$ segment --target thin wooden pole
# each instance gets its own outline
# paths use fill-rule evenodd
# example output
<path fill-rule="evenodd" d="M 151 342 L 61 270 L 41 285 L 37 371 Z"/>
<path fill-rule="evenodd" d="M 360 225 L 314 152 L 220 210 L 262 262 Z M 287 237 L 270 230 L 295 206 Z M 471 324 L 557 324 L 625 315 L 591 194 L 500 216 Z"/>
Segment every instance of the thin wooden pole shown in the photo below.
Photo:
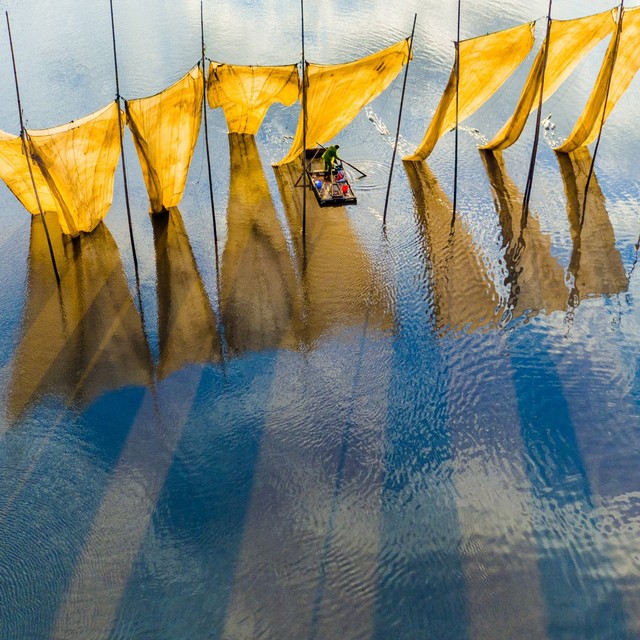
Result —
<path fill-rule="evenodd" d="M 204 134 L 209 180 L 209 187 L 213 226 L 214 240 L 216 256 L 216 263 L 217 265 L 218 244 L 216 220 L 212 182 L 211 164 L 208 134 L 207 103 L 207 83 L 205 61 L 204 19 L 203 18 L 203 2 L 201 1 L 201 36 L 202 58 L 202 69 L 204 82 L 203 103 L 202 107 L 204 122 Z"/>
<path fill-rule="evenodd" d="M 60 278 L 50 237 L 47 225 L 37 189 L 31 163 L 30 150 L 30 146 L 27 139 L 27 134 L 24 126 L 16 65 L 8 11 L 5 11 L 12 60 L 20 125 L 20 133 L 22 141 L 22 148 L 25 156 L 30 177 L 39 213 L 42 221 L 49 250 L 56 281 L 60 285 Z"/>
<path fill-rule="evenodd" d="M 544 85 L 550 40 L 550 36 L 552 20 L 551 16 L 553 0 L 549 0 L 547 19 L 547 26 L 542 64 L 542 74 L 539 99 L 536 120 L 534 139 L 529 169 L 524 195 L 522 208 L 521 231 L 526 227 L 528 219 L 530 197 L 531 196 L 537 150 L 539 142 L 541 117 L 542 107 L 543 103 Z"/>
<path fill-rule="evenodd" d="M 460 37 L 461 15 L 461 1 L 458 0 L 457 13 L 457 36 L 455 44 L 456 91 L 455 96 L 455 126 L 454 149 L 454 176 L 453 195 L 452 212 L 451 227 L 453 228 L 455 224 L 457 205 L 458 169 L 459 130 L 459 91 L 460 69 Z"/>
<path fill-rule="evenodd" d="M 398 116 L 397 128 L 390 169 L 383 213 L 383 226 L 386 225 L 386 217 L 391 186 L 394 165 L 399 137 L 402 113 L 403 105 L 405 94 L 409 65 L 412 53 L 412 49 L 416 22 L 417 18 L 417 14 L 414 14 L 414 18 L 411 35 L 409 41 L 409 49 L 407 63 L 405 69 L 401 98 Z"/>
<path fill-rule="evenodd" d="M 302 235 L 304 244 L 306 237 L 306 210 L 307 188 L 306 161 L 306 149 L 307 143 L 306 139 L 307 131 L 307 76 L 305 52 L 304 21 L 304 0 L 301 0 L 301 31 L 302 63 L 302 108 L 303 130 L 302 139 L 303 145 L 302 160 L 303 182 L 303 197 L 302 220 Z"/>
<path fill-rule="evenodd" d="M 617 29 L 615 37 L 614 47 L 612 53 L 612 61 L 611 72 L 607 81 L 607 84 L 603 109 L 597 138 L 585 186 L 582 210 L 580 221 L 580 231 L 582 229 L 586 212 L 586 206 L 590 183 L 594 170 L 595 162 L 599 147 L 602 132 L 606 117 L 607 105 L 611 84 L 616 62 L 621 34 L 624 11 L 624 0 L 621 0 Z"/>
<path fill-rule="evenodd" d="M 119 136 L 120 142 L 123 174 L 125 198 L 128 224 L 136 277 L 139 289 L 139 277 L 137 256 L 135 246 L 130 208 L 124 148 L 124 135 L 122 119 L 122 112 L 120 108 L 120 91 L 118 69 L 114 16 L 113 5 L 113 0 L 110 0 L 110 8 L 113 48 L 116 90 L 116 101 L 118 108 Z"/>
<path fill-rule="evenodd" d="M 202 67 L 204 83 L 203 103 L 202 107 L 204 122 L 204 133 L 209 182 L 209 191 L 213 226 L 214 242 L 216 277 L 216 293 L 219 306 L 221 298 L 218 241 L 213 190 L 210 151 L 208 133 L 207 102 L 207 84 L 205 51 L 203 2 L 201 1 L 201 33 Z M 221 363 L 224 377 L 226 377 L 225 357 L 226 347 L 226 343 L 224 339 L 224 329 L 221 323 L 217 322 L 217 331 L 220 345 Z M 220 313 L 217 318 L 221 318 Z"/>

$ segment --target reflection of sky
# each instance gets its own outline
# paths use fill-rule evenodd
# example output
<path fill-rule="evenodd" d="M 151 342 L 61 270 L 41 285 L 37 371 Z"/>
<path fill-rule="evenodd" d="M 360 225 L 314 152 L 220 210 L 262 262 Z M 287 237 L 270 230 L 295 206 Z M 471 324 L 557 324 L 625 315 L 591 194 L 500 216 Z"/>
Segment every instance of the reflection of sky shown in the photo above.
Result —
<path fill-rule="evenodd" d="M 314 438 L 294 472 L 329 472 L 314 489 L 324 501 L 335 480 L 321 458 L 339 442 L 353 394 L 365 414 L 370 403 L 388 401 L 390 410 L 376 409 L 375 428 L 385 428 L 385 451 L 368 451 L 387 471 L 380 511 L 367 512 L 381 532 L 381 556 L 391 560 L 379 568 L 380 591 L 399 618 L 380 608 L 379 635 L 417 610 L 439 614 L 442 603 L 439 587 L 449 585 L 454 606 L 491 589 L 472 591 L 473 575 L 483 588 L 482 543 L 495 571 L 511 570 L 513 521 L 528 546 L 521 562 L 534 573 L 535 590 L 540 588 L 532 546 L 544 547 L 545 518 L 554 519 L 540 504 L 567 479 L 561 473 L 544 487 L 543 469 L 525 465 L 546 441 L 541 423 L 552 426 L 559 406 L 573 430 L 564 448 L 546 440 L 553 463 L 582 465 L 579 480 L 595 488 L 628 472 L 628 484 L 636 479 L 628 446 L 637 436 L 639 389 L 636 374 L 640 341 L 637 270 L 626 294 L 582 301 L 570 325 L 562 312 L 512 324 L 504 333 L 440 340 L 432 333 L 433 293 L 428 277 L 428 256 L 418 247 L 411 195 L 405 172 L 397 165 L 391 196 L 387 242 L 381 240 L 380 218 L 391 148 L 363 113 L 338 138 L 350 160 L 372 169 L 358 194 L 360 204 L 344 214 L 371 258 L 372 268 L 387 276 L 389 304 L 397 316 L 398 335 L 365 342 L 372 362 L 381 355 L 384 372 L 365 367 L 360 380 L 336 375 L 333 351 L 346 357 L 341 343 L 329 341 L 306 362 L 307 354 L 267 352 L 233 360 L 227 372 L 212 367 L 206 371 L 179 425 L 185 434 L 176 454 L 153 478 L 158 504 L 143 504 L 150 528 L 131 532 L 131 573 L 113 586 L 115 600 L 107 603 L 123 617 L 116 625 L 134 624 L 153 570 L 152 594 L 169 594 L 175 608 L 195 593 L 203 610 L 210 604 L 200 585 L 208 581 L 216 587 L 216 608 L 232 597 L 238 549 L 252 545 L 242 539 L 265 428 L 282 435 L 282 449 L 261 464 L 260 490 L 276 489 L 297 447 L 285 437 L 306 427 Z M 11 17 L 25 115 L 31 127 L 52 126 L 96 110 L 115 97 L 109 4 L 74 0 L 19 2 L 5 2 Z M 366 55 L 408 35 L 414 12 L 418 12 L 414 59 L 409 70 L 402 134 L 408 145 L 419 142 L 447 80 L 452 65 L 457 3 L 415 0 L 398 3 L 313 0 L 305 5 L 307 58 L 315 62 L 340 62 Z M 131 98 L 152 94 L 178 79 L 200 56 L 200 5 L 198 0 L 129 2 L 114 0 L 122 95 Z M 150 466 L 144 447 L 127 457 L 126 432 L 134 423 L 150 429 L 155 423 L 150 393 L 145 396 L 148 409 L 138 415 L 142 391 L 114 391 L 67 426 L 82 425 L 81 448 L 106 448 L 90 421 L 116 429 L 92 498 L 72 479 L 59 477 L 54 503 L 62 512 L 70 495 L 87 510 L 70 531 L 65 560 L 45 612 L 52 618 L 73 578 L 73 563 L 93 527 L 100 497 L 116 488 L 107 476 L 116 467 L 126 480 L 128 459 Z M 207 0 L 204 7 L 207 56 L 221 61 L 266 64 L 292 63 L 300 58 L 299 2 Z M 637 113 L 640 83 L 636 80 L 607 123 L 595 168 L 626 270 L 630 270 L 640 224 Z M 20 338 L 30 219 L 3 186 L 0 190 L 0 335 L 0 416 L 9 379 L 10 360 Z M 499 223 L 473 133 L 460 133 L 460 214 L 467 222 L 490 277 L 505 297 L 504 266 Z M 554 152 L 541 140 L 531 207 L 551 241 L 551 252 L 566 270 L 572 253 L 564 189 Z M 3 458 L 46 479 L 52 468 L 68 470 L 87 462 L 71 436 L 58 439 L 66 459 L 46 444 L 48 410 L 42 410 L 25 428 L 0 441 Z M 180 210 L 206 290 L 218 311 L 206 172 L 200 140 Z M 155 254 L 141 171 L 128 135 L 126 152 L 147 330 L 152 349 L 158 346 Z M 544 16 L 548 1 L 462 0 L 462 37 L 471 37 Z M 297 110 L 277 106 L 270 111 L 256 139 L 277 213 L 289 242 L 293 245 L 268 159 L 280 158 L 297 123 Z M 562 136 L 569 132 L 601 63 L 603 42 L 545 106 Z M 209 111 L 216 206 L 221 252 L 227 239 L 226 207 L 229 188 L 229 154 L 224 117 Z M 516 73 L 489 103 L 465 124 L 490 138 L 510 115 L 529 66 Z M 604 555 L 609 543 L 616 548 L 610 556 L 635 589 L 639 581 L 622 537 L 605 542 L 587 517 L 574 525 L 569 544 L 584 552 L 592 533 Z M 117 242 L 131 289 L 135 287 L 120 172 L 107 224 Z M 7 39 L 0 36 L 0 129 L 17 132 L 17 117 Z M 533 117 L 519 142 L 504 153 L 507 172 L 522 192 L 526 178 L 533 128 Z M 453 135 L 441 139 L 428 163 L 449 199 L 452 193 Z M 626 484 L 619 494 L 602 498 L 592 517 L 616 517 L 627 527 L 635 506 Z M 371 107 L 393 132 L 402 85 L 400 77 Z M 607 9 L 609 2 L 554 1 L 554 16 L 563 19 Z M 38 505 L 39 486 L 27 482 L 26 501 L 13 526 L 28 532 L 30 504 Z M 620 460 L 621 471 L 601 472 L 602 453 L 591 438 L 613 432 L 606 462 Z M 432 587 L 417 573 L 396 574 L 396 559 L 405 571 L 416 559 L 420 566 L 433 569 Z M 166 403 L 186 390 L 176 378 L 160 386 Z M 465 627 L 457 612 L 448 611 L 438 630 Z M 584 390 L 602 401 L 594 421 L 584 401 Z M 169 616 L 160 597 L 147 618 Z M 544 366 L 532 373 L 536 350 L 543 353 Z M 33 565 L 26 574 L 36 583 L 42 567 Z M 251 535 L 260 536 L 260 503 Z M 343 392 L 342 404 L 325 390 L 336 388 Z M 215 609 L 217 629 L 224 627 L 223 613 Z M 541 41 L 545 21 L 537 22 L 537 44 Z M 480 599 L 468 610 L 481 618 Z M 122 407 L 123 416 L 112 416 L 110 404 Z M 13 478 L 3 474 L 0 480 L 14 490 Z M 364 414 L 358 424 L 369 429 L 372 423 Z M 44 525 L 59 522 L 51 511 Z M 508 615 L 518 618 L 517 602 Z M 337 417 L 326 430 L 327 416 Z"/>

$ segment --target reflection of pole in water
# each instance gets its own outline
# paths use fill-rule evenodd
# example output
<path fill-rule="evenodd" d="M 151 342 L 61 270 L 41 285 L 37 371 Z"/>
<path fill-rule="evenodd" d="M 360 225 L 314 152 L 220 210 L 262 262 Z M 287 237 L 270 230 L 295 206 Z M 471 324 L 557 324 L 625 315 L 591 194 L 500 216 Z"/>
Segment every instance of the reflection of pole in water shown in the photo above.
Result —
<path fill-rule="evenodd" d="M 17 418 L 42 395 L 52 393 L 61 395 L 67 404 L 85 404 L 107 391 L 129 385 L 149 385 L 151 381 L 151 360 L 140 316 L 133 303 L 117 247 L 106 226 L 102 223 L 90 234 L 84 234 L 78 239 L 64 241 L 55 217 L 51 216 L 49 223 L 52 227 L 54 241 L 59 243 L 58 253 L 66 258 L 62 275 L 64 290 L 64 320 L 61 315 L 58 295 L 47 286 L 44 271 L 46 248 L 43 226 L 38 216 L 32 219 L 27 294 L 23 325 L 23 335 L 14 357 L 8 404 L 10 416 Z"/>
<path fill-rule="evenodd" d="M 564 274 L 561 266 L 551 253 L 551 241 L 548 235 L 542 233 L 539 221 L 535 216 L 522 216 L 522 196 L 515 184 L 507 174 L 501 151 L 494 152 L 481 150 L 480 152 L 493 194 L 494 203 L 501 227 L 505 252 L 505 263 L 508 273 L 505 284 L 509 285 L 509 312 L 514 318 L 526 314 L 534 315 L 543 310 L 548 313 L 565 308 L 567 290 L 564 281 Z"/>
<path fill-rule="evenodd" d="M 156 255 L 159 327 L 160 358 L 158 375 L 161 379 L 180 369 L 188 363 L 219 362 L 221 352 L 216 320 L 199 273 L 180 213 L 177 208 L 171 208 L 168 212 L 151 215 Z"/>
<path fill-rule="evenodd" d="M 605 199 L 594 174 L 589 182 L 589 198 L 585 198 L 585 190 L 591 164 L 591 160 L 588 148 L 582 147 L 569 154 L 556 153 L 562 176 L 567 200 L 567 213 L 570 225 L 573 247 L 569 268 L 573 278 L 573 285 L 568 307 L 575 308 L 583 298 L 597 295 L 612 295 L 627 290 L 627 280 L 619 251 L 615 248 L 615 235 L 605 205 Z M 585 202 L 587 208 L 582 210 Z"/>
<path fill-rule="evenodd" d="M 226 340 L 230 354 L 274 348 L 298 348 L 301 307 L 293 265 L 285 236 L 274 206 L 254 138 L 250 135 L 232 133 L 228 136 L 230 149 L 230 186 L 227 212 L 228 224 L 228 235 L 222 258 L 220 309 Z"/>
<path fill-rule="evenodd" d="M 113 0 L 110 0 L 110 10 L 112 33 L 112 38 L 116 91 L 116 101 L 118 108 L 119 138 L 120 142 L 125 200 L 129 232 L 135 269 L 135 273 L 140 309 L 142 313 L 142 303 L 141 299 L 138 264 L 133 232 L 128 190 L 128 186 L 124 148 L 124 125 L 122 121 L 122 111 L 120 107 L 120 101 L 121 97 L 119 89 L 119 81 L 115 27 L 113 4 Z"/>
<path fill-rule="evenodd" d="M 416 217 L 434 293 L 434 308 L 437 330 L 443 332 L 473 330 L 496 321 L 498 297 L 482 260 L 477 254 L 478 250 L 465 224 L 459 217 L 451 224 L 451 203 L 424 161 L 404 163 L 413 195 Z"/>

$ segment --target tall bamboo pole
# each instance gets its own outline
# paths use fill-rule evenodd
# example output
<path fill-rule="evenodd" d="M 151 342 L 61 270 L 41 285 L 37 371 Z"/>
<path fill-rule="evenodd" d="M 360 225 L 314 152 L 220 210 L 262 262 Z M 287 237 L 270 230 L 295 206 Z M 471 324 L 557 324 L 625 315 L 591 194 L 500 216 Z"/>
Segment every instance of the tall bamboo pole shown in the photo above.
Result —
<path fill-rule="evenodd" d="M 303 182 L 303 198 L 302 221 L 302 230 L 303 244 L 306 239 L 306 210 L 307 188 L 306 155 L 307 113 L 307 74 L 305 52 L 304 21 L 304 0 L 301 0 L 301 25 L 302 69 L 302 108 L 303 130 L 302 139 L 303 145 L 302 160 Z"/>
<path fill-rule="evenodd" d="M 121 100 L 119 81 L 115 29 L 113 5 L 113 0 L 109 0 L 110 4 L 113 50 L 116 88 L 116 101 L 118 108 L 119 136 L 120 142 L 123 174 L 125 198 L 129 232 L 132 249 L 136 278 L 139 287 L 139 277 L 137 256 L 135 246 L 129 200 L 124 147 L 124 135 L 122 119 L 122 112 L 120 108 L 120 98 Z"/>
<path fill-rule="evenodd" d="M 209 141 L 208 132 L 207 105 L 207 79 L 205 63 L 206 62 L 205 53 L 204 24 L 203 0 L 201 0 L 201 31 L 202 67 L 204 83 L 203 102 L 202 106 L 204 122 L 204 133 L 209 182 L 209 189 L 213 226 L 215 258 L 216 276 L 216 293 L 219 306 L 221 298 L 220 279 L 219 256 L 217 230 L 214 201 Z M 223 336 L 224 331 L 220 319 L 220 315 L 218 312 L 217 331 L 220 345 L 223 374 L 226 378 L 225 355 L 225 342 Z"/>
<path fill-rule="evenodd" d="M 550 36 L 552 20 L 551 16 L 553 0 L 549 0 L 547 19 L 547 25 L 542 64 L 542 74 L 534 137 L 529 169 L 525 189 L 522 208 L 521 233 L 526 226 L 528 221 L 529 205 L 530 200 L 538 146 L 539 142 L 541 117 L 542 107 L 544 99 L 544 85 L 550 40 Z"/>
<path fill-rule="evenodd" d="M 411 59 L 413 42 L 415 31 L 415 27 L 417 18 L 417 14 L 414 14 L 413 24 L 411 34 L 409 41 L 409 48 L 408 57 L 403 82 L 400 105 L 399 109 L 397 127 L 390 169 L 383 213 L 383 226 L 386 225 L 386 217 L 391 186 L 394 165 L 399 137 L 402 113 L 403 105 L 405 94 L 409 65 Z"/>
<path fill-rule="evenodd" d="M 210 201 L 212 214 L 214 239 L 216 256 L 216 264 L 217 266 L 218 242 L 213 191 L 212 180 L 210 152 L 208 134 L 207 103 L 207 85 L 206 78 L 205 55 L 204 25 L 203 12 L 203 2 L 201 1 L 201 39 L 202 69 L 204 82 L 203 103 L 202 107 L 204 123 L 204 133 L 209 182 Z"/>
<path fill-rule="evenodd" d="M 31 162 L 30 146 L 28 142 L 26 130 L 24 126 L 16 65 L 8 10 L 5 13 L 12 60 L 20 125 L 20 133 L 22 141 L 22 148 L 25 156 L 30 177 L 39 213 L 41 217 L 49 250 L 56 281 L 60 285 L 60 278 L 50 237 L 44 213 L 42 208 L 33 173 Z"/>
<path fill-rule="evenodd" d="M 618 18 L 618 22 L 612 54 L 612 59 L 611 72 L 607 81 L 604 103 L 598 134 L 585 186 L 583 201 L 582 211 L 580 219 L 580 230 L 582 230 L 586 211 L 586 206 L 590 183 L 593 173 L 597 154 L 606 117 L 607 105 L 611 84 L 616 62 L 621 34 L 624 11 L 624 0 L 621 0 Z"/>
<path fill-rule="evenodd" d="M 455 98 L 455 117 L 454 158 L 454 179 L 453 192 L 452 213 L 451 228 L 455 224 L 457 204 L 458 170 L 459 129 L 459 91 L 460 69 L 460 37 L 461 15 L 461 0 L 458 0 L 457 13 L 457 33 L 455 47 L 456 89 Z"/>

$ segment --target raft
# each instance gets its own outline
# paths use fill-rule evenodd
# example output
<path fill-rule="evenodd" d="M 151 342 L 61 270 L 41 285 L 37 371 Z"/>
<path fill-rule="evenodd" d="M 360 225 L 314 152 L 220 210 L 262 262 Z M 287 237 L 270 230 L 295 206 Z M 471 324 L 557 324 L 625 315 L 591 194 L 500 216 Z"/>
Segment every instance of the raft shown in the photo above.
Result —
<path fill-rule="evenodd" d="M 357 204 L 357 199 L 350 184 L 346 173 L 339 160 L 332 170 L 330 178 L 326 176 L 322 156 L 324 149 L 319 147 L 305 149 L 305 169 L 313 192 L 320 207 L 352 205 Z"/>

